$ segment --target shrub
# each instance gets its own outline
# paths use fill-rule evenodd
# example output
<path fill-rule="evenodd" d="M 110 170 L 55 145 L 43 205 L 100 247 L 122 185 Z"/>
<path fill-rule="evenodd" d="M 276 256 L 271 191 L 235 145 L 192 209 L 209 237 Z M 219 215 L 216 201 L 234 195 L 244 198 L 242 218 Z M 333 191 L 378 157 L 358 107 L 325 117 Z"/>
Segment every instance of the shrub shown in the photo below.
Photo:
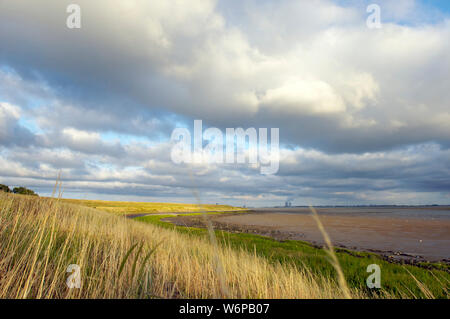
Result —
<path fill-rule="evenodd" d="M 11 191 L 7 185 L 0 184 L 0 191 L 7 192 L 5 193 L 10 193 Z"/>
<path fill-rule="evenodd" d="M 13 189 L 13 193 L 17 194 L 28 195 L 39 196 L 32 190 L 28 189 L 24 187 L 16 187 Z"/>

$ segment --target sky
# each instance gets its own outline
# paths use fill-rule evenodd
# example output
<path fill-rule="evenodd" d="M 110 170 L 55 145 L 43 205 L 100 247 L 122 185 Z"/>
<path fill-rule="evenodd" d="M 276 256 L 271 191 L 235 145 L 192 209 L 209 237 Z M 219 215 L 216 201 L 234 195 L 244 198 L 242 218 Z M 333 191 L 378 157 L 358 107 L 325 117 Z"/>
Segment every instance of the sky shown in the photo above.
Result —
<path fill-rule="evenodd" d="M 287 199 L 294 205 L 450 204 L 450 1 L 389 0 L 369 1 L 357 0 L 273 1 L 269 0 L 223 1 L 208 0 L 184 1 L 113 0 L 25 1 L 0 0 L 0 183 L 12 186 L 26 186 L 45 196 L 51 194 L 60 171 L 64 197 L 90 199 L 179 202 L 195 202 L 197 194 L 201 202 L 253 206 L 283 205 Z M 261 174 L 259 166 L 247 163 L 219 164 L 174 163 L 171 158 L 173 130 L 178 127 L 192 128 L 195 119 L 202 120 L 204 128 L 279 128 L 280 158 L 278 173 L 270 175 Z M 66 6 L 75 2 L 81 7 L 81 29 L 68 29 Z M 380 7 L 381 28 L 369 28 L 367 6 L 374 3 Z"/>

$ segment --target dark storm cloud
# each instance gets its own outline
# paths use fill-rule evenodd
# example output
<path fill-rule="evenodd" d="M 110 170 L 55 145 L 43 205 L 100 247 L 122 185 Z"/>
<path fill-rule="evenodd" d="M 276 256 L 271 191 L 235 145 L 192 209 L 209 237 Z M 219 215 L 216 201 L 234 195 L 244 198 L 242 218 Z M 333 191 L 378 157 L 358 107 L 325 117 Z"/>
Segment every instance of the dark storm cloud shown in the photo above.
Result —
<path fill-rule="evenodd" d="M 0 103 L 0 145 L 8 147 L 16 145 L 22 146 L 26 146 L 35 143 L 35 137 L 27 128 L 20 124 L 19 120 L 20 118 L 20 110 L 16 107 L 10 104 L 6 103 Z"/>
<path fill-rule="evenodd" d="M 26 79 L 43 81 L 55 90 L 59 98 L 85 109 L 96 109 L 104 113 L 114 113 L 124 119 L 137 112 L 150 112 L 155 116 L 175 113 L 188 118 L 200 118 L 214 126 L 227 127 L 263 125 L 282 128 L 284 142 L 313 147 L 332 152 L 359 152 L 379 150 L 404 145 L 428 142 L 448 143 L 450 137 L 448 125 L 449 115 L 447 108 L 450 64 L 448 39 L 450 28 L 448 24 L 422 27 L 387 25 L 378 33 L 365 27 L 365 14 L 348 7 L 340 7 L 325 0 L 314 5 L 287 1 L 277 4 L 277 11 L 270 2 L 262 6 L 248 5 L 241 18 L 242 29 L 227 28 L 222 15 L 210 1 L 202 1 L 194 6 L 186 7 L 169 3 L 161 4 L 138 1 L 129 4 L 101 1 L 81 1 L 83 25 L 80 30 L 71 30 L 65 27 L 67 1 L 52 2 L 42 1 L 31 4 L 24 2 L 2 2 L 0 37 L 1 44 L 0 63 L 12 68 Z M 406 7 L 383 4 L 392 16 L 406 15 L 412 8 Z M 260 34 L 272 34 L 270 43 L 260 42 Z M 293 28 L 300 20 L 302 28 Z M 265 32 L 251 31 L 260 29 L 263 24 Z"/>
<path fill-rule="evenodd" d="M 206 165 L 182 166 L 171 163 L 169 156 L 170 144 L 163 144 L 152 147 L 123 145 L 125 155 L 115 157 L 113 153 L 106 157 L 100 150 L 97 155 L 79 153 L 69 149 L 63 152 L 59 150 L 33 149 L 33 157 L 26 156 L 31 149 L 17 147 L 10 150 L 11 154 L 2 160 L 0 174 L 5 182 L 23 179 L 43 189 L 51 188 L 58 173 L 61 169 L 64 186 L 70 191 L 78 191 L 88 193 L 142 196 L 146 198 L 157 197 L 189 198 L 193 196 L 193 190 L 199 193 L 203 200 L 224 202 L 229 197 L 235 202 L 261 203 L 280 203 L 289 198 L 295 200 L 296 204 L 380 203 L 380 194 L 389 194 L 390 198 L 383 197 L 382 203 L 410 203 L 409 195 L 416 194 L 413 203 L 426 198 L 424 194 L 432 192 L 444 195 L 448 193 L 449 159 L 450 153 L 436 145 L 423 145 L 427 152 L 418 153 L 410 149 L 404 149 L 393 152 L 358 155 L 331 155 L 315 151 L 300 150 L 294 151 L 283 151 L 280 174 L 271 176 L 260 175 L 257 169 L 253 169 L 245 165 Z M 438 163 L 431 167 L 430 162 Z"/>

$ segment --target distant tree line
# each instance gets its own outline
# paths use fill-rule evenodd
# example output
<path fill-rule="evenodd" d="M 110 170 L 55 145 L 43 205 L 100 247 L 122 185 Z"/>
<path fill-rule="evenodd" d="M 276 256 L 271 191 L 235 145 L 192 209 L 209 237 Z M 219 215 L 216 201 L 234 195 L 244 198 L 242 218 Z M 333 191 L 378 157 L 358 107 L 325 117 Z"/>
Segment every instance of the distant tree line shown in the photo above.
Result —
<path fill-rule="evenodd" d="M 0 191 L 2 191 L 8 193 L 12 193 L 26 195 L 39 196 L 32 190 L 28 189 L 24 187 L 14 187 L 12 191 L 9 187 L 9 186 L 1 184 L 0 185 Z"/>

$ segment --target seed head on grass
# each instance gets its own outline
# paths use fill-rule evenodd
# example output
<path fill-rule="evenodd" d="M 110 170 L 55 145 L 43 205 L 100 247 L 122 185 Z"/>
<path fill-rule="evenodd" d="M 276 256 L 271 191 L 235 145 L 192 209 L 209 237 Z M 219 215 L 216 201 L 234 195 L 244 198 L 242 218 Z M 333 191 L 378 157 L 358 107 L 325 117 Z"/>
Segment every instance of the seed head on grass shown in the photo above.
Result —
<path fill-rule="evenodd" d="M 351 295 L 341 267 L 338 259 L 335 252 L 331 241 L 314 207 L 309 206 L 313 217 L 322 235 L 327 246 L 325 250 L 330 258 L 330 262 L 335 269 L 337 273 L 338 277 L 338 282 L 343 294 L 346 299 L 351 299 Z"/>

